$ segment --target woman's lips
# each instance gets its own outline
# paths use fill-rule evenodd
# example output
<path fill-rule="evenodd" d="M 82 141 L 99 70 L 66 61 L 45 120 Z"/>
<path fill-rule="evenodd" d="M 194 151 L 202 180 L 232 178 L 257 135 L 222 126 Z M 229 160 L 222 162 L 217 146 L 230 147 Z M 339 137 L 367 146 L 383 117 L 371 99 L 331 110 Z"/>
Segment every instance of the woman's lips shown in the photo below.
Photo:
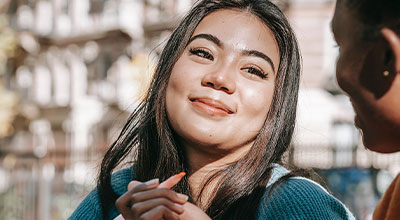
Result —
<path fill-rule="evenodd" d="M 228 106 L 222 102 L 218 100 L 213 99 L 206 97 L 201 97 L 199 98 L 192 98 L 190 99 L 191 103 L 195 108 L 208 115 L 213 116 L 227 116 L 235 112 Z"/>

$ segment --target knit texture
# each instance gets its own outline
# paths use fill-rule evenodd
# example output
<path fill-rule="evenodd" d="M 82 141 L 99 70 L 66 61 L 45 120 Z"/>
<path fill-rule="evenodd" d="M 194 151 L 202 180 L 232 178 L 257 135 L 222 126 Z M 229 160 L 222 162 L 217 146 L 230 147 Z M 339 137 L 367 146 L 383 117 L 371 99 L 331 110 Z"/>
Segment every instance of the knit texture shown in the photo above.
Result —
<path fill-rule="evenodd" d="M 99 197 L 96 188 L 90 192 L 73 213 L 69 219 L 70 220 L 102 220 L 101 206 Z M 119 195 L 121 195 L 127 192 L 127 187 L 129 183 L 134 178 L 134 172 L 132 168 L 127 168 L 118 171 L 112 174 L 111 180 L 111 184 L 114 191 Z M 109 219 L 112 220 L 120 214 L 113 203 L 112 205 L 111 203 L 109 213 Z"/>
<path fill-rule="evenodd" d="M 278 219 L 305 220 L 317 219 L 319 220 L 326 219 L 330 219 L 334 220 L 338 219 L 354 219 L 353 215 L 348 210 L 342 203 L 328 193 L 321 187 L 315 183 L 302 178 L 291 178 L 284 183 L 277 186 L 271 193 L 269 197 L 266 196 L 267 191 L 261 201 L 258 212 L 258 219 Z"/>
<path fill-rule="evenodd" d="M 293 220 L 309 220 L 313 219 L 324 220 L 355 219 L 345 206 L 319 185 L 312 181 L 305 178 L 299 178 L 295 177 L 290 179 L 275 187 L 269 196 L 266 196 L 273 183 L 289 171 L 280 166 L 274 168 L 264 196 L 261 199 L 257 215 L 257 220 L 273 219 L 280 220 L 288 219 Z M 99 198 L 95 188 L 83 201 L 68 220 L 92 219 L 101 220 L 101 208 Z M 116 172 L 112 176 L 112 187 L 117 194 L 121 195 L 127 191 L 127 185 L 133 178 L 133 172 L 131 168 L 127 168 Z M 113 204 L 111 204 L 109 220 L 113 219 L 120 214 Z"/>

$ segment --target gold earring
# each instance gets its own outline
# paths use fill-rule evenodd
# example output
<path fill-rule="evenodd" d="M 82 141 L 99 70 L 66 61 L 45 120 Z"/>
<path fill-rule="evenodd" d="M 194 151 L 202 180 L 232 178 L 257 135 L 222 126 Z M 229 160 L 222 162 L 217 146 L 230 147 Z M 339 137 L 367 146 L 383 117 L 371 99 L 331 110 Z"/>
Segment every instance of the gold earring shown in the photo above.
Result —
<path fill-rule="evenodd" d="M 383 76 L 385 77 L 389 76 L 390 72 L 386 70 L 383 72 Z"/>

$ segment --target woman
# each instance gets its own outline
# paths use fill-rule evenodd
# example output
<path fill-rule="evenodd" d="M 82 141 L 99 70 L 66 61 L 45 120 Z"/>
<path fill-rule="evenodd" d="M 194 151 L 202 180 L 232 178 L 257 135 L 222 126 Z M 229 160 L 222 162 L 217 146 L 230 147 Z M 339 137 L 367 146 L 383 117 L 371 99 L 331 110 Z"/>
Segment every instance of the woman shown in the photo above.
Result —
<path fill-rule="evenodd" d="M 364 145 L 370 150 L 383 153 L 400 152 L 400 39 L 400 5 L 398 1 L 394 0 L 377 1 L 371 0 L 358 1 L 346 0 L 338 0 L 332 23 L 332 27 L 335 38 L 340 49 L 340 53 L 337 64 L 337 77 L 340 87 L 348 93 L 356 113 L 355 123 L 362 131 Z M 390 186 L 374 212 L 373 218 L 381 220 L 388 219 L 400 219 L 400 176 L 398 175 Z"/>
<path fill-rule="evenodd" d="M 103 159 L 97 189 L 90 194 L 74 213 L 71 219 L 94 218 L 112 219 L 118 215 L 114 202 L 125 219 L 316 219 L 353 219 L 346 208 L 316 183 L 304 178 L 288 178 L 295 175 L 281 166 L 282 156 L 288 149 L 294 128 L 300 70 L 300 57 L 295 36 L 286 19 L 278 8 L 267 0 L 203 0 L 196 4 L 173 33 L 162 53 L 147 97 L 131 116 L 117 141 L 113 144 Z M 188 173 L 173 189 L 159 187 L 160 182 L 181 171 Z M 110 174 L 133 149 L 135 154 L 132 167 Z M 127 191 L 128 183 L 134 180 Z"/>

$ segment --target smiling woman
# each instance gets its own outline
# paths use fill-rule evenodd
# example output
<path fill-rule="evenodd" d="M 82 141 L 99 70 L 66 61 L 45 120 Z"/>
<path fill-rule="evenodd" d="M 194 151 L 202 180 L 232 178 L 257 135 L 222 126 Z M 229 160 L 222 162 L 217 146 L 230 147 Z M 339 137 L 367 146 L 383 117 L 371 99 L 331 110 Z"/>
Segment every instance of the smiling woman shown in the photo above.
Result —
<path fill-rule="evenodd" d="M 329 194 L 318 184 L 284 168 L 281 157 L 289 147 L 294 129 L 301 61 L 295 36 L 285 17 L 279 9 L 267 0 L 204 0 L 197 3 L 174 31 L 163 51 L 147 96 L 131 116 L 120 136 L 110 148 L 103 160 L 96 190 L 92 191 L 69 219 L 112 219 L 121 214 L 117 219 L 215 219 L 354 219 L 345 206 Z M 111 174 L 124 158 L 133 162 L 132 166 Z M 135 158 L 126 158 L 133 149 Z M 172 176 L 182 171 L 188 174 L 182 178 L 183 174 Z"/>
<path fill-rule="evenodd" d="M 184 148 L 190 153 L 187 158 L 196 157 L 201 152 L 205 152 L 208 158 L 216 160 L 228 153 L 241 149 L 249 149 L 263 125 L 270 107 L 273 98 L 276 73 L 273 68 L 274 64 L 279 65 L 279 49 L 272 33 L 258 18 L 250 14 L 232 10 L 221 10 L 211 14 L 203 19 L 194 31 L 193 36 L 172 70 L 166 93 L 166 102 L 167 116 L 174 131 L 178 133 L 184 144 Z M 212 151 L 217 153 L 212 154 L 206 151 Z M 233 158 L 232 162 L 239 158 Z M 203 166 L 192 164 L 197 167 Z"/>

